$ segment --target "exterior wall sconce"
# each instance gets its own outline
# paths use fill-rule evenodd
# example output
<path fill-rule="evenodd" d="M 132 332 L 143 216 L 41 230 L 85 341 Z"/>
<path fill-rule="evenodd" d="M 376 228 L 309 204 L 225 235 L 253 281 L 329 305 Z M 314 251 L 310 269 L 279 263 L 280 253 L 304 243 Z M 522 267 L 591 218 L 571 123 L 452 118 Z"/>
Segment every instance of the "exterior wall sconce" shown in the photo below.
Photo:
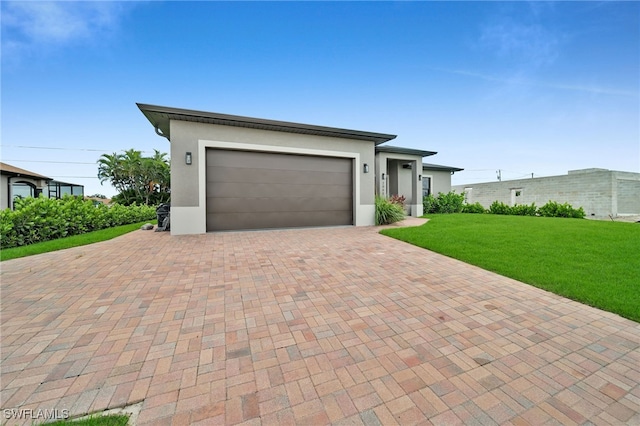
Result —
<path fill-rule="evenodd" d="M 385 173 L 382 173 L 381 178 L 383 180 L 385 180 Z"/>
<path fill-rule="evenodd" d="M 369 173 L 369 165 L 366 163 L 364 163 L 363 166 L 363 172 L 365 173 Z"/>
<path fill-rule="evenodd" d="M 190 152 L 186 152 L 185 157 L 185 164 L 187 165 L 191 165 L 192 163 L 192 153 Z"/>

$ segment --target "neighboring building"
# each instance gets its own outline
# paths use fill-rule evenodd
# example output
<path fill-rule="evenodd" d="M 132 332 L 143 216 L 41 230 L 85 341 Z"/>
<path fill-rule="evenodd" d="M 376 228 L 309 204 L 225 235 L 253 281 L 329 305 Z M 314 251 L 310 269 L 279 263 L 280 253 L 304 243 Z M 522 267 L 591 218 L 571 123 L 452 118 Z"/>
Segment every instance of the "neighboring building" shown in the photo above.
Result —
<path fill-rule="evenodd" d="M 57 181 L 51 178 L 23 169 L 4 163 L 0 163 L 0 204 L 0 209 L 13 208 L 13 202 L 18 197 L 39 197 L 41 194 L 49 198 L 60 198 L 66 194 L 82 196 L 84 192 L 84 186 Z"/>
<path fill-rule="evenodd" d="M 84 197 L 84 186 L 71 183 L 63 182 L 55 180 L 50 180 L 47 186 L 47 191 L 43 194 L 49 198 L 59 199 L 66 195 L 70 195 Z"/>
<path fill-rule="evenodd" d="M 594 168 L 569 171 L 567 175 L 545 177 L 453 186 L 454 190 L 459 193 L 464 192 L 468 203 L 478 202 L 487 208 L 496 200 L 510 205 L 535 203 L 539 207 L 550 201 L 571 204 L 574 208 L 582 207 L 586 213 L 588 217 L 603 218 L 609 216 L 640 215 L 640 173 L 627 172 Z"/>
<path fill-rule="evenodd" d="M 195 234 L 209 231 L 314 226 L 354 225 L 359 226 L 373 225 L 375 221 L 375 194 L 388 195 L 398 194 L 406 197 L 408 210 L 412 216 L 422 216 L 422 158 L 436 152 L 380 145 L 394 139 L 396 135 L 376 133 L 157 106 L 138 104 L 139 108 L 153 126 L 157 134 L 171 140 L 171 233 L 176 234 Z"/>

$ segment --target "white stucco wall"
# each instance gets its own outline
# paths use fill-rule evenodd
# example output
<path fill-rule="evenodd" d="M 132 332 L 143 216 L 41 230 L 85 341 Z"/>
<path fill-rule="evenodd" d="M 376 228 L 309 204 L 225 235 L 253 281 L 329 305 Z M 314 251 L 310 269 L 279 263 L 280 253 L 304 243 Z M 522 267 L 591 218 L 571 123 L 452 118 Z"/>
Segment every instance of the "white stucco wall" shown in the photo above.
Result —
<path fill-rule="evenodd" d="M 0 175 L 0 209 L 5 209 L 9 207 L 9 201 L 10 195 L 8 185 L 8 176 L 4 175 Z"/>
<path fill-rule="evenodd" d="M 447 171 L 434 170 L 430 170 L 426 169 L 428 170 L 423 170 L 423 175 L 431 176 L 432 180 L 432 193 L 435 197 L 440 193 L 447 193 L 452 190 L 451 183 L 451 172 Z"/>
<path fill-rule="evenodd" d="M 33 185 L 38 189 L 46 191 L 46 181 L 41 179 L 35 179 L 21 176 L 17 177 L 11 177 L 7 175 L 0 175 L 0 209 L 5 209 L 11 207 L 11 201 L 10 201 L 13 197 L 13 190 L 9 186 L 9 182 L 12 185 L 19 182 L 27 182 Z"/>

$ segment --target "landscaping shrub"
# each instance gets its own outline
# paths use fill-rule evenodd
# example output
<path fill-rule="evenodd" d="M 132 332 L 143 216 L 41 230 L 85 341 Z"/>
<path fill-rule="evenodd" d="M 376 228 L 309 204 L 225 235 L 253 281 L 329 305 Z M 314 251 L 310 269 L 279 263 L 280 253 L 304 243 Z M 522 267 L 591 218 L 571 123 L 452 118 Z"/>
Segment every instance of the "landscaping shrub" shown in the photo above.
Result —
<path fill-rule="evenodd" d="M 463 207 L 465 198 L 464 194 L 456 194 L 453 190 L 445 194 L 443 193 L 439 193 L 437 198 L 438 202 L 438 206 L 441 213 L 457 213 L 462 212 Z"/>
<path fill-rule="evenodd" d="M 458 213 L 463 211 L 465 194 L 456 194 L 453 190 L 448 193 L 439 193 L 437 197 L 430 195 L 423 197 L 423 210 L 424 214 L 431 213 Z"/>
<path fill-rule="evenodd" d="M 533 202 L 531 205 L 522 204 L 517 204 L 512 207 L 511 208 L 511 215 L 530 216 L 535 216 L 537 213 L 537 208 Z"/>
<path fill-rule="evenodd" d="M 504 203 L 498 201 L 494 201 L 491 205 L 489 209 L 489 213 L 493 214 L 504 215 L 508 215 L 512 214 L 511 211 L 511 207 L 507 205 Z"/>
<path fill-rule="evenodd" d="M 0 248 L 6 248 L 17 247 L 39 242 L 80 234 L 96 230 L 154 219 L 156 216 L 155 207 L 139 205 L 125 206 L 117 204 L 108 206 L 104 204 L 94 205 L 91 200 L 83 200 L 78 197 L 66 196 L 59 200 L 42 197 L 36 198 L 29 197 L 15 201 L 15 210 L 5 209 L 0 212 Z"/>
<path fill-rule="evenodd" d="M 379 196 L 376 196 L 375 201 L 375 217 L 376 225 L 384 225 L 394 223 L 404 219 L 405 215 L 404 209 L 401 204 L 398 204 Z"/>
<path fill-rule="evenodd" d="M 431 213 L 435 213 L 437 208 L 437 200 L 432 194 L 423 197 L 423 212 L 424 214 Z"/>
<path fill-rule="evenodd" d="M 463 205 L 462 213 L 468 213 L 481 214 L 486 213 L 486 209 L 478 202 L 477 202 L 473 204 L 467 204 Z"/>
<path fill-rule="evenodd" d="M 498 201 L 494 201 L 491 205 L 488 212 L 492 214 L 507 215 L 535 216 L 554 217 L 577 218 L 585 218 L 585 213 L 582 207 L 575 209 L 568 203 L 561 204 L 556 202 L 551 201 L 538 209 L 533 202 L 531 205 L 521 205 L 517 204 L 512 207 Z"/>
<path fill-rule="evenodd" d="M 406 197 L 402 195 L 393 195 L 389 198 L 389 202 L 402 206 L 404 208 Z"/>
<path fill-rule="evenodd" d="M 546 217 L 554 217 L 577 218 L 584 218 L 586 214 L 585 213 L 582 207 L 575 209 L 568 203 L 561 204 L 553 201 L 549 201 L 548 203 L 538 209 L 538 215 Z"/>

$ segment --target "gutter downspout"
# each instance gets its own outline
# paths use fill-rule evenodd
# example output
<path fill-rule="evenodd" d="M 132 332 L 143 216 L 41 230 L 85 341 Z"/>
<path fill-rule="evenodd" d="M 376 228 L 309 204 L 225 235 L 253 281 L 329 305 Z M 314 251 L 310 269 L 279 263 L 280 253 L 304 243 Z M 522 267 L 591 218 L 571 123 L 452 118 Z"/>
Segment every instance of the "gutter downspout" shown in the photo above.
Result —
<path fill-rule="evenodd" d="M 159 128 L 158 126 L 154 126 L 156 134 L 159 136 L 166 138 L 168 140 L 170 139 L 164 134 L 162 132 Z"/>

